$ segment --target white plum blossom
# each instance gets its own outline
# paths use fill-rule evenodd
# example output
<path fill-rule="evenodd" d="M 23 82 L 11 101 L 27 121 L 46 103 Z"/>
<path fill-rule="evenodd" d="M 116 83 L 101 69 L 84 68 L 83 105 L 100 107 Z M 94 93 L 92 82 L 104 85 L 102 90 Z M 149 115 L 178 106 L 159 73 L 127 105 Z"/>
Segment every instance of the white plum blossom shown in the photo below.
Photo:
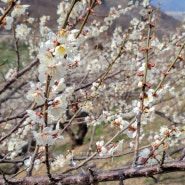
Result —
<path fill-rule="evenodd" d="M 11 67 L 6 74 L 5 77 L 6 80 L 10 80 L 16 76 L 17 72 L 16 68 L 12 69 Z"/>
<path fill-rule="evenodd" d="M 87 65 L 87 70 L 91 72 L 89 73 L 92 73 L 99 72 L 102 67 L 100 64 L 98 59 L 95 59 L 92 61 L 93 62 Z"/>
<path fill-rule="evenodd" d="M 139 24 L 139 20 L 137 18 L 133 18 L 130 22 L 131 25 L 136 26 Z"/>
<path fill-rule="evenodd" d="M 52 102 L 49 103 L 50 105 L 48 109 L 49 118 L 50 117 L 52 118 L 50 119 L 57 120 L 61 119 L 66 110 L 68 103 L 66 99 L 66 95 L 63 94 L 61 95 L 60 96 L 55 98 Z"/>
<path fill-rule="evenodd" d="M 142 65 L 138 70 L 139 72 L 143 72 L 145 69 L 145 63 L 142 63 Z"/>
<path fill-rule="evenodd" d="M 146 16 L 148 13 L 147 9 L 144 8 L 140 10 L 139 14 L 142 16 Z"/>
<path fill-rule="evenodd" d="M 166 126 L 162 126 L 160 129 L 160 135 L 163 136 L 170 136 L 170 129 Z"/>
<path fill-rule="evenodd" d="M 11 15 L 12 17 L 19 16 L 25 13 L 26 9 L 31 5 L 24 5 L 16 4 L 14 7 L 13 12 L 12 10 Z"/>
<path fill-rule="evenodd" d="M 39 158 L 34 161 L 34 165 L 33 165 L 35 170 L 39 170 L 41 162 L 45 161 L 44 160 L 43 156 L 42 158 Z M 31 163 L 31 159 L 32 161 L 31 155 L 28 159 L 24 160 L 24 164 L 27 168 L 28 166 L 27 170 L 28 170 L 30 165 Z"/>
<path fill-rule="evenodd" d="M 121 116 L 118 116 L 117 118 L 112 121 L 111 122 L 112 127 L 113 126 L 117 126 L 118 127 L 122 130 L 126 128 L 129 124 L 129 122 L 125 120 L 123 120 Z"/>
<path fill-rule="evenodd" d="M 53 56 L 49 49 L 49 48 L 53 48 L 54 46 L 53 42 L 49 41 L 48 41 L 44 43 L 41 43 L 41 47 L 40 51 L 38 55 L 38 57 L 41 62 L 41 64 L 43 63 L 47 63 L 47 62 L 49 63 L 52 59 L 53 61 Z"/>
<path fill-rule="evenodd" d="M 53 85 L 54 81 L 58 81 L 66 75 L 68 70 L 78 66 L 80 60 L 80 56 L 77 50 L 77 46 L 78 44 L 76 40 L 75 35 L 78 31 L 79 30 L 72 30 L 70 31 L 62 29 L 56 34 L 52 32 L 48 33 L 48 35 L 49 39 L 45 42 L 41 43 L 41 46 L 40 51 L 38 55 L 40 61 L 39 70 L 38 68 L 39 74 L 39 78 L 40 82 L 44 83 L 48 74 L 51 78 L 51 85 Z"/>
<path fill-rule="evenodd" d="M 146 92 L 146 96 L 144 98 L 144 106 L 147 106 L 145 107 L 150 106 L 148 105 L 154 101 L 154 97 L 153 92 L 154 94 L 154 89 L 150 89 Z"/>
<path fill-rule="evenodd" d="M 95 82 L 93 82 L 91 89 L 92 91 L 96 91 L 99 85 L 99 83 Z"/>
<path fill-rule="evenodd" d="M 117 143 L 115 143 L 111 144 L 106 147 L 107 149 L 107 155 L 113 155 L 115 152 L 120 151 L 121 151 L 123 147 L 123 139 L 121 140 Z"/>
<path fill-rule="evenodd" d="M 13 18 L 11 16 L 7 16 L 2 20 L 1 25 L 2 26 L 7 30 L 10 30 L 12 28 Z M 4 14 L 5 12 L 5 10 L 1 8 L 0 9 L 1 14 Z"/>
<path fill-rule="evenodd" d="M 37 122 L 36 122 L 29 117 L 23 122 L 25 132 L 27 133 L 29 130 L 35 130 L 36 129 L 38 125 L 37 126 Z M 44 124 L 44 121 L 43 122 Z"/>
<path fill-rule="evenodd" d="M 28 143 L 21 138 L 16 137 L 12 137 L 7 143 L 7 147 L 9 148 L 7 148 L 10 153 L 11 154 L 8 154 L 11 159 L 14 159 L 18 154 L 22 152 L 22 147 L 26 144 Z"/>
<path fill-rule="evenodd" d="M 65 79 L 63 78 L 62 77 L 59 81 L 55 80 L 53 85 L 52 88 L 53 92 L 57 93 L 62 91 L 66 88 Z"/>
<path fill-rule="evenodd" d="M 140 165 L 144 164 L 149 157 L 150 157 L 150 153 L 151 153 L 150 149 L 146 148 L 144 149 L 139 153 L 138 160 L 138 164 Z"/>
<path fill-rule="evenodd" d="M 19 128 L 16 134 L 17 135 L 21 138 L 24 139 L 24 138 L 27 134 L 27 132 L 28 130 L 24 128 Z"/>
<path fill-rule="evenodd" d="M 58 29 L 62 29 L 61 28 L 64 22 L 66 13 L 69 9 L 70 5 L 70 3 L 68 2 L 64 2 L 64 1 L 60 3 L 57 8 L 57 13 L 59 16 L 59 18 L 57 20 L 58 26 L 59 24 Z"/>
<path fill-rule="evenodd" d="M 31 17 L 27 18 L 26 20 L 29 24 L 33 24 L 33 23 L 35 20 L 35 18 Z"/>
<path fill-rule="evenodd" d="M 147 7 L 149 4 L 149 0 L 143 0 L 143 4 L 142 2 L 143 7 Z"/>
<path fill-rule="evenodd" d="M 96 147 L 98 152 L 100 156 L 104 156 L 107 155 L 107 150 L 105 146 L 104 145 L 104 141 L 103 140 L 101 141 L 97 141 L 96 143 Z"/>
<path fill-rule="evenodd" d="M 39 133 L 35 131 L 33 131 L 33 134 L 36 140 L 38 145 L 44 146 L 49 145 L 53 145 L 54 143 L 57 139 L 61 139 L 63 137 L 59 135 L 61 134 L 60 133 L 58 129 L 54 130 L 50 127 L 46 127 L 42 130 L 43 131 Z"/>
<path fill-rule="evenodd" d="M 55 80 L 59 80 L 65 76 L 67 72 L 67 60 L 65 59 L 61 60 L 63 61 L 58 61 L 53 58 L 52 57 L 50 61 L 40 61 L 41 63 L 39 66 L 38 70 L 39 74 L 39 78 L 40 82 L 44 83 L 46 80 L 47 75 L 49 75 L 51 78 L 51 84 L 53 84 Z"/>
<path fill-rule="evenodd" d="M 81 2 L 77 2 L 74 7 L 70 15 L 70 18 L 74 19 L 79 17 L 80 13 L 82 13 L 82 12 L 84 8 L 83 9 L 83 4 Z"/>
<path fill-rule="evenodd" d="M 40 82 L 36 84 L 35 84 L 31 82 L 30 85 L 31 86 L 29 91 L 28 92 L 26 97 L 27 99 L 36 103 L 38 104 L 36 105 L 42 105 L 45 101 L 44 92 L 42 86 Z"/>
<path fill-rule="evenodd" d="M 31 30 L 31 28 L 28 28 L 26 24 L 20 24 L 16 26 L 16 31 L 15 29 L 16 33 L 16 37 L 22 40 L 26 40 L 27 37 Z"/>
<path fill-rule="evenodd" d="M 52 53 L 56 56 L 62 57 L 60 56 L 65 57 L 63 56 L 67 53 L 66 46 L 65 45 L 60 45 L 56 47 L 54 52 Z"/>
<path fill-rule="evenodd" d="M 92 114 L 91 116 L 87 116 L 85 117 L 85 121 L 87 125 L 87 126 L 91 126 L 91 125 L 95 126 L 96 120 L 95 122 L 95 118 Z"/>
<path fill-rule="evenodd" d="M 63 29 L 59 31 L 58 31 L 56 35 L 54 33 L 53 38 L 49 38 L 52 39 L 57 40 L 60 44 L 64 44 L 68 47 L 74 50 L 77 48 L 74 46 L 78 46 L 79 44 L 79 42 L 78 44 L 79 40 L 78 41 L 77 43 L 76 35 L 79 31 L 78 29 L 74 29 L 69 31 L 70 30 Z"/>
<path fill-rule="evenodd" d="M 27 110 L 27 113 L 30 119 L 30 120 L 27 120 L 27 122 L 29 122 L 31 119 L 34 123 L 38 123 L 42 125 L 43 127 L 45 124 L 42 113 L 40 112 L 36 112 L 32 110 Z"/>
<path fill-rule="evenodd" d="M 50 16 L 46 16 L 44 15 L 40 18 L 39 29 L 39 30 L 41 34 L 43 37 L 47 37 L 49 32 L 51 32 L 51 30 L 47 25 L 46 27 L 46 22 L 50 20 Z"/>
<path fill-rule="evenodd" d="M 66 87 L 65 92 L 65 93 L 67 97 L 71 97 L 73 94 L 75 89 L 75 85 L 68 87 Z"/>
<path fill-rule="evenodd" d="M 8 142 L 8 151 L 13 151 L 14 150 L 15 142 L 13 142 L 12 140 Z"/>
<path fill-rule="evenodd" d="M 122 7 L 121 8 L 121 4 L 120 6 L 119 4 L 117 8 L 113 7 L 111 7 L 109 12 L 108 16 L 104 18 L 104 21 L 106 25 L 111 25 L 113 22 L 113 20 L 120 16 L 120 15 L 124 13 L 124 11 Z"/>
<path fill-rule="evenodd" d="M 13 0 L 0 0 L 5 3 L 9 3 Z"/>
<path fill-rule="evenodd" d="M 112 155 L 115 153 L 113 152 L 120 151 L 122 150 L 123 143 L 123 140 L 121 140 L 117 143 L 111 143 L 105 147 L 104 145 L 104 141 L 103 140 L 101 141 L 97 141 L 96 143 L 96 147 L 98 152 L 100 156 Z"/>
<path fill-rule="evenodd" d="M 141 22 L 138 24 L 138 28 L 140 31 L 144 30 L 144 29 L 146 25 L 146 23 L 145 22 Z"/>
<path fill-rule="evenodd" d="M 65 165 L 69 165 L 70 164 L 74 166 L 77 164 L 73 161 L 74 151 L 68 151 L 67 155 L 61 155 L 63 154 L 58 155 L 54 161 L 54 162 L 51 163 L 51 166 L 52 170 L 56 171 L 65 166 Z"/>
<path fill-rule="evenodd" d="M 128 137 L 131 138 L 135 138 L 137 133 L 137 122 L 136 121 L 128 127 L 125 131 L 125 135 L 126 133 Z M 142 128 L 141 131 L 142 133 Z"/>
<path fill-rule="evenodd" d="M 65 1 L 61 2 L 60 1 L 60 5 L 59 3 L 57 7 L 58 9 L 57 10 L 57 14 L 60 15 L 65 15 L 67 9 L 69 8 L 70 4 L 67 2 L 63 2 Z"/>
<path fill-rule="evenodd" d="M 50 20 L 50 16 L 46 16 L 44 14 L 41 18 L 40 16 L 40 27 L 42 25 L 43 27 L 46 23 L 46 22 Z"/>
<path fill-rule="evenodd" d="M 85 105 L 85 106 L 82 107 L 82 111 L 89 112 L 93 111 L 94 109 L 93 103 L 91 101 L 87 101 Z"/>
<path fill-rule="evenodd" d="M 143 87 L 143 82 L 141 80 L 139 83 L 138 81 L 138 86 L 139 88 Z"/>

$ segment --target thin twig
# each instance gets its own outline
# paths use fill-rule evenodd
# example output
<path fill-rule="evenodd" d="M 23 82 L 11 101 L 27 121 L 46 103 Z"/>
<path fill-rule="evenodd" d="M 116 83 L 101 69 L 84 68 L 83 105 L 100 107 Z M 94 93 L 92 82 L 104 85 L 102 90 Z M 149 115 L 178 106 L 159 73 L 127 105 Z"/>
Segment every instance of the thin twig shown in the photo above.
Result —
<path fill-rule="evenodd" d="M 87 158 L 82 162 L 78 165 L 74 167 L 68 169 L 61 173 L 63 174 L 73 170 L 76 170 L 82 166 L 95 157 L 98 153 L 99 152 L 94 152 L 92 155 Z M 133 122 L 137 119 L 135 118 L 134 118 L 125 129 L 118 131 L 105 145 L 105 147 L 109 145 L 111 142 L 112 144 L 112 141 L 127 129 L 128 129 L 128 128 L 132 123 L 133 125 Z"/>
<path fill-rule="evenodd" d="M 0 26 L 2 24 L 3 20 L 9 13 L 14 7 L 16 4 L 18 0 L 12 0 L 11 4 L 9 6 L 4 13 L 0 18 Z"/>
<path fill-rule="evenodd" d="M 145 66 L 143 78 L 142 85 L 142 93 L 140 103 L 140 110 L 137 116 L 137 132 L 135 140 L 135 150 L 133 162 L 133 166 L 137 166 L 138 157 L 139 141 L 141 129 L 141 117 L 145 108 L 144 105 L 145 92 L 146 88 L 147 76 L 148 66 L 149 60 L 149 56 L 150 40 L 152 38 L 150 38 L 152 26 L 151 27 L 152 14 L 152 10 L 150 7 L 148 10 L 148 24 L 149 26 L 147 36 L 145 51 Z"/>
<path fill-rule="evenodd" d="M 16 60 L 16 71 L 17 73 L 20 69 L 20 60 L 19 45 L 19 40 L 20 39 L 16 38 L 15 25 L 14 23 L 12 27 L 12 28 L 14 40 L 15 42 L 15 50 L 17 59 Z"/>
<path fill-rule="evenodd" d="M 2 94 L 8 87 L 9 89 L 9 86 L 13 84 L 17 79 L 23 75 L 28 71 L 30 71 L 32 67 L 34 67 L 37 63 L 38 65 L 39 60 L 37 59 L 35 59 L 35 60 L 23 69 L 16 74 L 15 77 L 8 81 L 3 84 L 0 88 L 0 94 Z"/>
<path fill-rule="evenodd" d="M 88 18 L 89 18 L 89 16 L 92 11 L 92 10 L 96 3 L 96 0 L 92 0 L 94 1 L 90 4 L 90 6 L 87 11 L 87 13 L 84 19 L 79 31 L 76 36 L 77 39 L 80 35 L 86 23 Z"/>
<path fill-rule="evenodd" d="M 18 125 L 14 125 L 16 126 L 12 128 L 7 134 L 0 138 L 0 142 L 4 141 L 4 140 L 10 136 L 20 127 L 27 117 L 26 114 L 19 123 L 16 124 Z M 36 104 L 33 104 L 31 109 L 35 109 L 34 108 Z"/>
<path fill-rule="evenodd" d="M 62 26 L 62 29 L 65 29 L 68 23 L 68 20 L 71 13 L 75 5 L 79 0 L 72 0 L 69 10 L 67 12 L 64 22 Z"/>
<path fill-rule="evenodd" d="M 51 78 L 48 74 L 47 76 L 45 90 L 45 101 L 43 111 L 43 116 L 46 128 L 48 125 L 48 101 L 50 89 L 50 84 Z M 47 173 L 48 176 L 51 181 L 53 181 L 53 178 L 50 172 L 49 154 L 49 148 L 48 144 L 46 144 L 45 149 L 45 162 Z"/>
<path fill-rule="evenodd" d="M 91 139 L 89 144 L 89 148 L 87 156 L 89 156 L 92 151 L 92 147 L 94 142 L 94 137 L 96 129 L 96 126 L 93 126 L 93 129 L 91 135 Z"/>
<path fill-rule="evenodd" d="M 168 69 L 163 74 L 163 76 L 161 80 L 158 84 L 153 93 L 155 95 L 157 92 L 161 87 L 161 86 L 166 78 L 168 74 L 175 65 L 178 60 L 182 60 L 180 59 L 179 58 L 179 57 L 181 53 L 182 52 L 184 47 L 185 47 L 185 41 L 180 48 L 175 58 L 172 62 Z"/>

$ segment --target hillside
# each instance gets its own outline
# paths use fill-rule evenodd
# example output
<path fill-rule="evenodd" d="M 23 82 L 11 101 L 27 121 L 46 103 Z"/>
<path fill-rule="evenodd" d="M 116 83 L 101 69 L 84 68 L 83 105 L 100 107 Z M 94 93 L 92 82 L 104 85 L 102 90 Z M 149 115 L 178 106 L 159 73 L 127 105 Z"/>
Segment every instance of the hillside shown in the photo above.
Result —
<path fill-rule="evenodd" d="M 48 25 L 54 29 L 57 27 L 56 21 L 58 17 L 57 13 L 56 15 L 56 11 L 57 5 L 62 1 L 60 0 L 49 1 L 41 0 L 25 0 L 23 4 L 29 4 L 31 5 L 29 9 L 30 15 L 36 18 L 38 18 L 42 15 L 50 15 L 51 19 Z M 161 37 L 161 35 L 169 35 L 173 32 L 176 31 L 176 27 L 180 25 L 179 21 L 168 15 L 164 13 L 161 13 L 161 15 L 159 19 L 159 23 L 158 28 L 157 34 Z M 94 15 L 91 15 L 91 20 L 94 19 L 103 19 L 100 17 L 107 15 L 109 11 L 110 7 L 117 7 L 118 5 L 122 5 L 122 7 L 126 7 L 126 6 L 128 2 L 127 0 L 119 0 L 115 1 L 109 0 L 104 0 L 101 6 L 96 7 Z M 131 19 L 138 16 L 140 10 L 137 7 L 130 12 L 125 15 L 121 16 L 118 20 L 116 20 L 113 26 L 109 32 L 112 32 L 112 30 L 115 26 L 120 25 L 124 28 L 127 28 Z M 0 5 L 1 7 L 5 5 L 5 4 L 1 2 Z"/>

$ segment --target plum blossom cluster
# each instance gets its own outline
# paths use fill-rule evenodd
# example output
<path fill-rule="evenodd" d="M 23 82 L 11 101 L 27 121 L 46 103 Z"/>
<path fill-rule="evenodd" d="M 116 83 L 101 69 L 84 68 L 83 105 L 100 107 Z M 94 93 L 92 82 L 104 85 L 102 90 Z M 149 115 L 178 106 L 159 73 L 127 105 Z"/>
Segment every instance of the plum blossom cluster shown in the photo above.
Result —
<path fill-rule="evenodd" d="M 103 140 L 101 141 L 97 141 L 96 144 L 96 148 L 99 155 L 100 156 L 111 156 L 117 151 L 121 151 L 123 146 L 123 140 L 121 140 L 117 143 L 112 143 L 106 146 L 105 145 Z"/>
<path fill-rule="evenodd" d="M 9 16 L 6 16 L 2 21 L 1 26 L 3 26 L 6 30 L 10 30 L 12 26 L 13 21 L 13 17 Z M 1 8 L 0 7 L 0 11 L 2 15 L 6 12 Z"/>
<path fill-rule="evenodd" d="M 45 160 L 45 157 L 41 155 L 39 155 L 37 159 L 34 161 L 34 165 L 33 166 L 35 170 L 39 170 L 40 168 L 41 162 L 42 164 Z M 28 171 L 32 161 L 31 155 L 28 159 L 24 160 L 24 164 L 27 168 L 27 172 Z M 42 150 L 41 148 L 40 151 Z"/>
<path fill-rule="evenodd" d="M 56 156 L 55 160 L 51 163 L 51 166 L 52 170 L 56 171 L 60 169 L 66 165 L 70 165 L 74 166 L 77 164 L 73 161 L 74 151 L 69 150 L 66 155 L 59 154 L 61 155 Z"/>
<path fill-rule="evenodd" d="M 12 135 L 12 136 L 8 142 L 7 143 L 7 147 L 9 154 L 8 153 L 7 158 L 13 159 L 19 155 L 22 151 L 22 147 L 27 144 L 27 142 L 23 140 L 21 139 L 23 138 L 17 137 L 15 136 L 17 135 Z"/>
<path fill-rule="evenodd" d="M 153 141 L 154 140 L 151 144 L 151 148 L 150 149 L 148 148 L 143 149 L 139 154 L 138 163 L 140 165 L 153 164 L 160 163 L 163 157 L 162 156 L 164 151 L 165 151 L 170 147 L 175 146 L 183 137 L 184 139 L 184 134 L 183 129 L 179 129 L 178 127 L 173 126 L 171 129 L 166 126 L 162 126 L 159 131 L 159 134 L 155 134 L 153 137 Z M 166 162 L 170 160 L 173 160 L 168 156 L 167 156 L 164 158 L 165 162 Z"/>
<path fill-rule="evenodd" d="M 35 131 L 33 131 L 33 134 L 36 140 L 38 145 L 43 146 L 49 145 L 53 145 L 56 140 L 59 139 L 63 138 L 64 137 L 60 136 L 60 133 L 59 129 L 54 130 L 50 127 L 46 127 L 42 130 L 43 131 L 39 133 Z"/>
<path fill-rule="evenodd" d="M 109 123 L 111 128 L 120 128 L 118 129 L 123 130 L 123 134 L 125 134 L 130 138 L 135 138 L 135 137 L 137 133 L 137 123 L 136 121 L 132 123 L 128 122 L 127 120 L 123 119 L 123 114 L 119 113 L 116 114 L 112 112 L 103 111 L 101 116 L 98 118 L 96 120 L 94 116 L 88 116 L 85 118 L 85 122 L 86 120 L 88 126 L 94 126 L 99 125 L 103 123 Z M 141 134 L 143 131 L 143 129 L 141 129 Z"/>
<path fill-rule="evenodd" d="M 13 22 L 17 19 L 19 19 L 21 15 L 25 14 L 26 10 L 28 9 L 30 5 L 25 4 L 25 5 L 20 4 L 21 2 L 22 1 L 17 1 L 19 2 L 16 2 L 15 6 L 14 6 L 10 16 L 9 15 L 5 17 L 2 21 L 1 26 L 2 26 L 7 30 L 13 29 L 12 28 Z M 31 28 L 28 28 L 27 25 L 22 23 L 23 24 L 20 24 L 16 25 L 15 31 L 16 33 L 16 38 L 23 40 L 25 40 L 30 32 Z M 0 11 L 2 15 L 0 17 L 4 15 L 5 14 L 5 10 L 1 8 L 0 7 Z M 7 3 L 11 3 L 11 1 L 7 0 L 6 2 L 6 0 L 2 2 Z"/>
<path fill-rule="evenodd" d="M 87 3 L 86 1 L 77 1 L 75 5 L 70 14 L 69 20 L 68 22 L 68 26 L 71 26 L 76 23 L 76 21 L 80 20 L 82 16 L 83 12 L 85 12 L 86 11 Z M 68 2 L 61 2 L 58 6 L 57 15 L 58 13 L 59 17 L 57 21 L 58 23 L 58 28 L 59 30 L 63 27 L 62 26 L 64 23 L 66 15 L 67 12 L 68 14 L 70 7 L 70 3 Z"/>
<path fill-rule="evenodd" d="M 23 123 L 23 127 L 18 128 L 18 130 L 16 134 L 12 135 L 11 139 L 7 142 L 7 147 L 9 152 L 10 151 L 11 152 L 9 157 L 12 159 L 13 159 L 19 155 L 22 152 L 23 148 L 27 143 L 27 142 L 25 139 L 30 131 L 36 132 L 35 131 L 41 126 L 45 126 L 45 124 L 42 113 L 37 111 L 38 112 L 31 110 L 27 110 L 28 117 L 26 119 Z M 54 139 L 57 139 L 57 135 L 55 132 L 55 135 L 53 134 Z M 5 129 L 7 129 L 6 127 Z"/>
<path fill-rule="evenodd" d="M 53 32 L 48 33 L 48 40 L 42 43 L 41 42 L 40 50 L 38 55 L 40 62 L 38 69 L 39 75 L 38 77 L 40 82 L 36 83 L 30 82 L 31 87 L 27 95 L 27 99 L 34 102 L 38 105 L 43 105 L 48 100 L 48 111 L 47 109 L 48 117 L 50 122 L 55 121 L 60 121 L 66 111 L 68 103 L 67 99 L 71 94 L 69 88 L 66 88 L 64 77 L 69 72 L 74 68 L 76 68 L 78 63 L 80 59 L 77 49 L 78 46 L 75 37 L 77 30 L 68 31 L 63 29 L 56 34 L 52 33 Z M 48 145 L 52 145 L 56 139 L 61 138 L 58 127 L 53 131 L 51 127 L 45 127 L 46 123 L 43 122 L 43 118 L 41 114 L 39 115 L 33 112 L 29 111 L 27 112 L 30 113 L 29 117 L 26 121 L 25 126 L 28 122 L 28 127 L 33 124 L 34 118 L 37 123 L 40 122 L 44 128 L 41 132 L 33 131 L 33 134 L 38 144 L 43 146 Z M 50 80 L 49 84 L 50 90 L 48 97 L 46 99 L 45 92 L 45 87 L 48 79 Z M 63 94 L 56 95 L 61 92 Z M 30 118 L 32 123 L 30 125 Z"/>

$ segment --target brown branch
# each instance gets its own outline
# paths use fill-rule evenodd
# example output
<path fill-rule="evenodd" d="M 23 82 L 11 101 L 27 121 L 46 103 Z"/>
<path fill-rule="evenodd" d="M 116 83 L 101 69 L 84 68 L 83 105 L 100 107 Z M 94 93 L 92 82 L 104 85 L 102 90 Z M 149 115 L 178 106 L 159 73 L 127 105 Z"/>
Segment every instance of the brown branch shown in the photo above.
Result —
<path fill-rule="evenodd" d="M 26 118 L 26 116 L 24 117 L 23 118 L 20 122 L 15 125 L 15 127 L 12 127 L 14 128 L 7 133 L 7 134 L 0 138 L 0 143 L 13 134 L 21 125 L 25 120 Z"/>
<path fill-rule="evenodd" d="M 88 8 L 87 13 L 84 19 L 79 31 L 77 35 L 76 34 L 76 39 L 79 37 L 87 21 L 89 17 L 91 12 L 92 12 L 92 10 L 94 7 L 96 3 L 96 0 L 92 0 L 94 1 L 90 4 L 89 10 Z"/>
<path fill-rule="evenodd" d="M 179 156 L 179 161 L 182 161 L 184 159 L 185 155 L 185 147 L 182 151 L 180 158 Z"/>
<path fill-rule="evenodd" d="M 26 158 L 14 160 L 4 159 L 0 159 L 0 163 L 24 163 L 24 160 L 28 159 L 28 157 L 24 157 Z"/>
<path fill-rule="evenodd" d="M 109 159 L 110 158 L 120 157 L 134 153 L 134 150 L 131 150 L 131 152 L 129 148 L 129 151 L 120 153 L 118 154 L 109 155 L 105 156 L 100 156 L 102 157 L 98 156 L 93 158 L 95 160 Z M 73 158 L 74 162 L 76 159 L 76 161 L 85 160 L 86 158 L 87 157 L 83 157 L 77 158 L 79 157 L 75 157 Z M 147 146 L 140 147 L 139 150 L 142 150 L 146 148 L 148 148 L 152 145 L 145 145 Z"/>
<path fill-rule="evenodd" d="M 180 48 L 177 54 L 174 59 L 171 63 L 168 69 L 166 70 L 168 71 L 165 71 L 161 80 L 158 84 L 153 93 L 155 95 L 157 92 L 161 87 L 161 86 L 169 73 L 174 66 L 175 66 L 176 62 L 181 60 L 183 60 L 179 58 L 181 53 L 183 50 L 185 46 L 185 41 Z"/>
<path fill-rule="evenodd" d="M 173 161 L 171 162 L 165 163 L 163 164 L 163 168 L 160 168 L 159 165 L 150 165 L 142 167 L 137 167 L 133 168 L 129 166 L 129 167 L 124 168 L 120 169 L 114 169 L 109 171 L 105 171 L 97 173 L 94 173 L 93 177 L 93 181 L 95 182 L 116 181 L 120 181 L 120 177 L 122 176 L 123 180 L 134 178 L 146 177 L 150 177 L 154 175 L 167 173 L 181 171 L 185 171 L 185 161 Z M 63 175 L 55 176 L 55 179 L 59 182 L 64 185 L 67 184 L 87 184 L 91 182 L 92 182 L 92 175 L 88 174 L 85 174 L 81 175 Z M 12 182 L 13 183 L 17 185 L 23 185 L 21 184 L 30 185 L 36 184 L 43 185 L 49 185 L 50 183 L 48 177 L 44 176 L 40 177 L 26 177 L 22 179 L 13 179 Z M 4 179 L 0 179 L 0 185 L 4 185 Z"/>
<path fill-rule="evenodd" d="M 33 155 L 32 154 L 30 165 L 27 172 L 27 176 L 32 176 L 32 173 L 34 165 L 35 160 L 39 150 L 39 145 L 36 145 Z"/>
<path fill-rule="evenodd" d="M 5 12 L 0 18 L 0 26 L 2 24 L 3 20 L 9 13 L 14 7 L 16 4 L 16 2 L 19 0 L 13 0 Z"/>
<path fill-rule="evenodd" d="M 8 133 L 0 138 L 0 143 L 13 134 L 21 125 L 25 120 L 27 117 L 26 115 L 25 115 L 20 122 L 15 125 Z M 33 110 L 35 108 L 35 104 L 33 104 L 31 108 Z"/>
<path fill-rule="evenodd" d="M 96 125 L 95 125 L 92 130 L 91 137 L 89 144 L 89 148 L 87 156 L 89 156 L 92 151 L 93 144 L 94 142 L 94 138 L 96 129 Z"/>
<path fill-rule="evenodd" d="M 82 108 L 86 103 L 86 101 L 83 106 L 78 109 L 77 111 L 72 117 L 69 121 L 67 125 L 65 126 L 61 132 L 61 136 L 67 128 L 72 124 L 72 122 L 79 113 L 81 112 Z"/>
<path fill-rule="evenodd" d="M 165 113 L 155 110 L 155 114 L 160 115 L 158 116 L 162 116 L 161 117 L 166 119 L 174 125 L 178 125 L 179 123 L 174 121 L 169 117 L 166 116 Z"/>
<path fill-rule="evenodd" d="M 35 60 L 23 69 L 17 73 L 15 77 L 12 79 L 4 83 L 0 88 L 0 94 L 1 94 L 13 83 L 20 77 L 23 75 L 39 62 L 39 59 L 35 59 Z"/>
<path fill-rule="evenodd" d="M 46 128 L 48 125 L 48 106 L 49 108 L 48 101 L 50 89 L 50 86 L 51 76 L 47 75 L 47 77 L 45 89 L 45 101 L 43 111 L 43 115 Z M 45 162 L 47 173 L 48 176 L 51 181 L 53 180 L 53 178 L 50 172 L 49 154 L 49 148 L 48 143 L 45 147 Z"/>
<path fill-rule="evenodd" d="M 71 13 L 75 5 L 79 0 L 73 0 L 71 3 L 70 7 L 66 14 L 66 16 L 64 22 L 62 26 L 62 29 L 65 29 L 68 23 L 68 20 Z"/>
<path fill-rule="evenodd" d="M 139 141 L 140 133 L 141 125 L 141 121 L 142 111 L 139 111 L 138 115 L 137 116 L 137 133 L 135 141 L 136 141 L 135 145 L 134 158 L 133 162 L 133 166 L 137 166 L 138 157 L 139 149 Z"/>
<path fill-rule="evenodd" d="M 0 104 L 1 104 L 10 99 L 11 95 L 12 96 L 17 92 L 25 85 L 28 83 L 24 82 L 20 84 L 16 87 L 9 93 L 7 93 L 9 94 L 0 99 Z M 1 119 L 0 122 L 1 124 Z"/>
<path fill-rule="evenodd" d="M 16 71 L 17 73 L 20 69 L 20 60 L 19 45 L 19 39 L 17 38 L 16 37 L 15 24 L 13 24 L 12 27 L 13 35 L 15 44 L 14 48 L 15 46 L 16 58 L 17 58 L 16 61 Z"/>
<path fill-rule="evenodd" d="M 0 124 L 4 122 L 16 119 L 21 118 L 22 118 L 27 114 L 26 111 L 24 111 L 22 112 L 17 114 L 9 117 L 3 118 L 0 120 Z"/>

